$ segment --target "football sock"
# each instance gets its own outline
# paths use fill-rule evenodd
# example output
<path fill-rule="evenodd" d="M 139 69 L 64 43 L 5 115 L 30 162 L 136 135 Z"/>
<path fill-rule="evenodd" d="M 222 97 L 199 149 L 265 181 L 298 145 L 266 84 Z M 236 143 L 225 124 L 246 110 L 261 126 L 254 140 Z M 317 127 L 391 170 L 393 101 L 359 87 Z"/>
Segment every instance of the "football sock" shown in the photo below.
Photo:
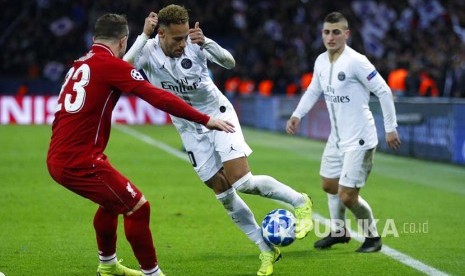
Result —
<path fill-rule="evenodd" d="M 248 237 L 251 240 L 259 247 L 260 251 L 270 251 L 272 250 L 268 244 L 264 241 L 261 233 L 261 229 L 256 222 L 253 213 L 243 200 L 238 196 L 234 188 L 231 188 L 226 191 L 215 196 L 222 204 L 233 221 Z"/>
<path fill-rule="evenodd" d="M 124 226 L 126 237 L 132 248 L 135 256 L 137 259 L 141 267 L 141 269 L 150 270 L 157 266 L 157 261 L 156 254 L 149 225 L 150 217 L 150 206 L 149 202 L 145 202 L 140 208 L 130 215 L 124 217 Z"/>
<path fill-rule="evenodd" d="M 331 229 L 336 232 L 337 232 L 345 228 L 346 214 L 346 208 L 345 206 L 340 199 L 338 195 L 339 194 L 333 194 L 327 193 L 329 211 L 330 215 L 331 223 Z"/>
<path fill-rule="evenodd" d="M 357 203 L 353 205 L 350 209 L 354 215 L 357 219 L 357 221 L 362 228 L 364 233 L 367 237 L 377 237 L 379 236 L 377 231 L 376 224 L 371 207 L 370 208 L 369 204 L 360 196 L 359 195 Z"/>
<path fill-rule="evenodd" d="M 116 253 L 110 256 L 105 256 L 99 255 L 99 260 L 101 264 L 108 265 L 115 264 L 117 262 Z"/>
<path fill-rule="evenodd" d="M 272 177 L 265 175 L 253 175 L 250 172 L 244 176 L 233 184 L 233 187 L 237 189 L 240 192 L 248 194 L 254 194 L 288 203 L 294 207 L 300 207 L 306 204 L 306 199 L 304 196 L 288 186 L 278 181 Z"/>
<path fill-rule="evenodd" d="M 95 214 L 93 223 L 96 234 L 96 238 L 97 242 L 99 257 L 101 261 L 108 262 L 108 264 L 112 264 L 112 258 L 114 258 L 114 262 L 116 262 L 116 246 L 117 232 L 118 215 L 108 212 L 106 212 L 103 208 L 99 207 Z"/>
<path fill-rule="evenodd" d="M 141 269 L 141 271 L 145 274 L 143 275 L 150 276 L 156 276 L 160 275 L 161 270 L 160 269 L 158 265 L 155 268 L 148 270 Z"/>

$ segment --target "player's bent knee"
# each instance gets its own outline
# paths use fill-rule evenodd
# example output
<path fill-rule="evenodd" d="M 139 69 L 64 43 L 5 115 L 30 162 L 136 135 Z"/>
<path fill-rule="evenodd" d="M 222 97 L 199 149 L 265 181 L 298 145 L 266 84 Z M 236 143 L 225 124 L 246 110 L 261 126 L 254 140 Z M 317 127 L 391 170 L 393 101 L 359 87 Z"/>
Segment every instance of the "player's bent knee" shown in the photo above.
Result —
<path fill-rule="evenodd" d="M 349 193 L 339 193 L 339 197 L 341 201 L 345 206 L 349 208 L 353 206 L 357 201 L 358 196 L 354 196 L 353 194 Z"/>
<path fill-rule="evenodd" d="M 322 188 L 324 192 L 331 194 L 337 194 L 338 192 L 339 185 L 338 183 L 339 179 L 335 179 L 323 178 L 322 181 Z"/>
<path fill-rule="evenodd" d="M 322 185 L 322 188 L 324 192 L 331 194 L 337 194 L 337 187 L 335 190 L 333 187 Z"/>
<path fill-rule="evenodd" d="M 231 186 L 224 175 L 225 174 L 219 173 L 218 172 L 215 176 L 208 180 L 204 182 L 209 188 L 213 190 L 216 195 L 220 194 L 232 188 L 231 187 Z"/>

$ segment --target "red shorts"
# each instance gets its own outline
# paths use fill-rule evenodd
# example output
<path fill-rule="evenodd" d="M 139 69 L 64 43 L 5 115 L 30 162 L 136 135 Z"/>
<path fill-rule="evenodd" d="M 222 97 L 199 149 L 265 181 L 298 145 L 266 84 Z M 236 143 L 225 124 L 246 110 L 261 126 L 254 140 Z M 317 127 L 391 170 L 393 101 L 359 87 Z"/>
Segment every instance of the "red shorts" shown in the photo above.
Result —
<path fill-rule="evenodd" d="M 140 190 L 135 186 L 125 177 L 114 168 L 109 162 L 106 157 L 95 159 L 94 168 L 64 168 L 52 164 L 48 164 L 48 169 L 50 174 L 54 180 L 68 189 L 98 204 L 106 210 L 113 213 L 124 214 L 132 210 L 134 206 L 138 203 L 142 196 Z"/>

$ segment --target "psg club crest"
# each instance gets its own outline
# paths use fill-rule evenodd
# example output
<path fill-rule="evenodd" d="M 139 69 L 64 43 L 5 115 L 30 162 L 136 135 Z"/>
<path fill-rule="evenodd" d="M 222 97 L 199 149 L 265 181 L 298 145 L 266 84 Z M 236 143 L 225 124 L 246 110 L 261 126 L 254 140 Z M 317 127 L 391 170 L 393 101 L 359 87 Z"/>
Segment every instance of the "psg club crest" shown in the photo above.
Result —
<path fill-rule="evenodd" d="M 338 78 L 340 81 L 344 81 L 346 77 L 345 73 L 341 71 L 341 72 L 338 73 Z"/>
<path fill-rule="evenodd" d="M 185 69 L 190 69 L 192 66 L 192 61 L 190 59 L 186 58 L 184 58 L 181 62 L 181 66 Z"/>

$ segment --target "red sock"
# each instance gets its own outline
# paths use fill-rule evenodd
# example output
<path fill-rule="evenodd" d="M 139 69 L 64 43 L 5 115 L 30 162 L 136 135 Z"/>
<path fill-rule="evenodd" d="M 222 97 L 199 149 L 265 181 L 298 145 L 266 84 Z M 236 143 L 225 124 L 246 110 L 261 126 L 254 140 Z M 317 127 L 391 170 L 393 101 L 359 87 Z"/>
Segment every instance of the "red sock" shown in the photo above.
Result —
<path fill-rule="evenodd" d="M 118 219 L 118 215 L 107 212 L 102 208 L 99 208 L 96 213 L 94 217 L 94 228 L 96 232 L 96 236 L 99 254 L 101 256 L 110 256 L 116 253 L 116 244 L 117 234 L 116 234 Z"/>
<path fill-rule="evenodd" d="M 149 227 L 150 217 L 150 205 L 148 201 L 144 205 L 132 214 L 124 217 L 124 225 L 126 237 L 132 247 L 134 253 L 141 267 L 141 269 L 148 270 L 152 269 L 157 266 L 157 261 L 155 249 L 153 242 L 152 237 L 151 231 Z"/>

